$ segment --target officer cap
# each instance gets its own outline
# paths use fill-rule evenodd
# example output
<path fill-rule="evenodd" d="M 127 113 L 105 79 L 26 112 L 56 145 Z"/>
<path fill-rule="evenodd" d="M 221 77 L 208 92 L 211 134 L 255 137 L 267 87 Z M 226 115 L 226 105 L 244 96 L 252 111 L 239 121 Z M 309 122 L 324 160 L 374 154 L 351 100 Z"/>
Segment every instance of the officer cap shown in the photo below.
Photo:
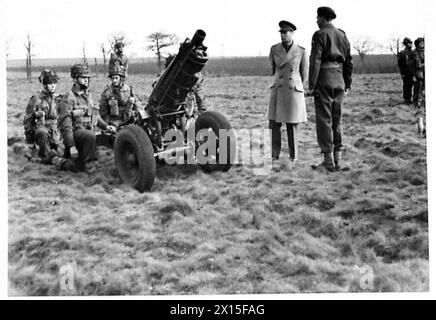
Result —
<path fill-rule="evenodd" d="M 317 10 L 317 15 L 321 17 L 323 17 L 329 20 L 332 20 L 336 18 L 336 15 L 333 9 L 329 7 L 319 7 Z"/>
<path fill-rule="evenodd" d="M 292 31 L 292 32 L 296 30 L 297 29 L 295 25 L 289 21 L 283 20 L 279 22 L 280 32 L 283 31 Z"/>
<path fill-rule="evenodd" d="M 49 83 L 57 83 L 59 79 L 59 78 L 55 71 L 48 69 L 44 69 L 38 79 L 39 79 L 40 83 L 41 83 L 44 85 L 48 84 Z"/>
<path fill-rule="evenodd" d="M 124 47 L 124 43 L 121 41 L 116 41 L 115 45 L 114 46 L 115 48 Z"/>
<path fill-rule="evenodd" d="M 409 43 L 412 44 L 412 40 L 410 38 L 406 37 L 404 38 L 402 43 L 405 45 Z"/>
<path fill-rule="evenodd" d="M 90 75 L 89 70 L 87 65 L 81 64 L 76 64 L 71 67 L 71 76 L 72 78 L 81 77 L 88 77 L 89 79 Z"/>
<path fill-rule="evenodd" d="M 422 37 L 418 37 L 414 42 L 415 46 L 417 46 L 420 44 L 418 43 L 424 42 L 424 38 Z"/>
<path fill-rule="evenodd" d="M 109 71 L 109 77 L 111 77 L 115 75 L 120 75 L 118 76 L 125 77 L 126 75 L 126 73 L 124 65 L 115 64 L 114 67 L 113 65 Z"/>

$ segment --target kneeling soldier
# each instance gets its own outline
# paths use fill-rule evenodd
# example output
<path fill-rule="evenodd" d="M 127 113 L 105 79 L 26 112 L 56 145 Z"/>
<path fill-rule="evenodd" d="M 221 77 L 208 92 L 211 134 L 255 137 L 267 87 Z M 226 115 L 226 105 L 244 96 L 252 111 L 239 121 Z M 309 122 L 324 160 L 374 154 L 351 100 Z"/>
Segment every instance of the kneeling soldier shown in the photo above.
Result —
<path fill-rule="evenodd" d="M 55 94 L 57 83 L 59 79 L 56 73 L 48 69 L 44 69 L 40 75 L 39 80 L 44 87 L 42 91 L 31 97 L 26 109 L 26 114 L 23 122 L 25 131 L 26 141 L 32 144 L 36 143 L 39 148 L 39 155 L 42 163 L 55 165 L 58 169 L 65 170 L 73 170 L 74 166 L 71 161 L 57 156 L 57 150 L 60 143 L 60 137 L 57 125 L 58 118 L 57 107 L 57 95 Z"/>
<path fill-rule="evenodd" d="M 86 161 L 95 159 L 95 138 L 94 127 L 97 126 L 102 129 L 114 130 L 114 128 L 106 124 L 99 116 L 98 107 L 94 107 L 94 105 L 88 89 L 90 75 L 87 65 L 77 64 L 71 68 L 71 76 L 74 82 L 71 90 L 62 97 L 59 108 L 59 126 L 64 140 L 66 155 L 67 157 L 77 154 L 77 158 L 75 163 L 77 171 L 86 171 Z"/>
<path fill-rule="evenodd" d="M 117 126 L 124 122 L 127 122 L 132 116 L 134 111 L 141 107 L 140 101 L 139 100 L 133 91 L 133 88 L 125 83 L 125 67 L 116 65 L 110 69 L 109 74 L 112 83 L 105 88 L 101 95 L 99 106 L 100 106 L 99 110 L 102 119 L 110 125 Z"/>

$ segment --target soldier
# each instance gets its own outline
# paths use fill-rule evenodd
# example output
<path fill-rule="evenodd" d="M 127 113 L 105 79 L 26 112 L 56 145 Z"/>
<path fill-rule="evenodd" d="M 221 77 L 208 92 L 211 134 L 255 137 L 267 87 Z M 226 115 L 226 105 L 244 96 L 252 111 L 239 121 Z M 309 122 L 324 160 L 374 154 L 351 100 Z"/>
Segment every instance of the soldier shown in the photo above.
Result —
<path fill-rule="evenodd" d="M 74 164 L 69 160 L 62 158 L 57 155 L 57 150 L 60 143 L 60 135 L 57 126 L 58 117 L 57 108 L 57 99 L 59 97 L 55 94 L 57 83 L 59 79 L 57 74 L 53 71 L 49 69 L 44 69 L 38 79 L 43 86 L 43 90 L 30 98 L 29 102 L 26 109 L 26 114 L 23 122 L 25 130 L 26 141 L 32 144 L 36 143 L 39 148 L 39 155 L 42 163 L 55 165 L 58 169 L 65 170 L 74 170 Z M 28 160 L 32 157 L 28 155 Z"/>
<path fill-rule="evenodd" d="M 344 96 L 350 88 L 352 79 L 351 78 L 353 66 L 350 51 L 350 44 L 346 36 L 344 31 L 336 28 L 331 21 L 336 18 L 335 12 L 330 7 L 319 7 L 317 10 L 317 23 L 320 29 L 314 33 L 312 40 L 312 46 L 310 58 L 309 79 L 309 94 L 314 95 L 316 122 L 317 140 L 324 157 L 323 162 L 318 165 L 311 166 L 315 169 L 321 166 L 330 171 L 337 171 L 341 170 L 342 130 L 341 131 L 342 107 Z"/>
<path fill-rule="evenodd" d="M 422 103 L 425 87 L 425 66 L 424 61 L 425 63 L 424 48 L 424 38 L 420 37 L 414 41 L 415 46 L 415 50 L 412 51 L 410 58 L 410 67 L 413 78 L 414 83 L 413 90 L 413 102 L 416 108 L 420 108 Z"/>
<path fill-rule="evenodd" d="M 207 106 L 205 102 L 205 96 L 203 91 L 203 87 L 202 82 L 203 84 L 204 79 L 201 72 L 197 72 L 194 76 L 198 78 L 197 82 L 192 89 L 192 92 L 188 93 L 187 102 L 191 101 L 195 101 L 195 102 L 197 106 L 197 110 L 199 114 L 203 113 L 207 111 Z M 175 57 L 175 55 L 169 54 L 165 60 L 165 68 L 169 68 L 168 67 Z"/>
<path fill-rule="evenodd" d="M 412 40 L 406 37 L 403 41 L 404 50 L 399 53 L 397 60 L 399 69 L 403 82 L 403 97 L 407 105 L 408 104 L 412 104 L 412 94 L 413 80 L 413 76 L 410 69 L 410 58 L 412 51 Z"/>
<path fill-rule="evenodd" d="M 64 141 L 66 157 L 78 155 L 75 164 L 77 171 L 86 171 L 86 162 L 95 158 L 95 135 L 94 130 L 95 126 L 113 131 L 116 129 L 106 124 L 99 116 L 98 107 L 95 108 L 88 89 L 90 75 L 87 65 L 75 64 L 71 69 L 71 76 L 73 79 L 73 85 L 71 90 L 62 97 L 59 107 L 59 125 Z"/>
<path fill-rule="evenodd" d="M 99 104 L 100 106 L 100 114 L 102 119 L 106 122 L 111 125 L 117 126 L 121 123 L 130 119 L 133 111 L 141 107 L 140 101 L 133 91 L 133 88 L 125 83 L 125 78 L 126 76 L 124 67 L 116 65 L 109 71 L 109 76 L 111 79 L 111 84 L 106 87 L 102 93 Z"/>
<path fill-rule="evenodd" d="M 281 42 L 272 46 L 270 50 L 269 58 L 274 78 L 273 82 L 271 86 L 268 111 L 269 127 L 272 131 L 272 156 L 273 160 L 278 160 L 281 148 L 281 133 L 280 128 L 282 123 L 286 123 L 289 150 L 291 161 L 296 161 L 298 157 L 298 124 L 307 121 L 303 83 L 307 80 L 308 70 L 308 62 L 304 47 L 300 46 L 292 39 L 296 26 L 290 22 L 283 20 L 279 22 Z"/>
<path fill-rule="evenodd" d="M 117 41 L 114 46 L 114 51 L 116 52 L 111 53 L 110 59 L 109 62 L 109 70 L 111 70 L 116 65 L 120 66 L 124 66 L 124 68 L 127 75 L 128 63 L 127 58 L 124 54 L 123 52 L 124 48 L 124 43 L 121 41 Z"/>

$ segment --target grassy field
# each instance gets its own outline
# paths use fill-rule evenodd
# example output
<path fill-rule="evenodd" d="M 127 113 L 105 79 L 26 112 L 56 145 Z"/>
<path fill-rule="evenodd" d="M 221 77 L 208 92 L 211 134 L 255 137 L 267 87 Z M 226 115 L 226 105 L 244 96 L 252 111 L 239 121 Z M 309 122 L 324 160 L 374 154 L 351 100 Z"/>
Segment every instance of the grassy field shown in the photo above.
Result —
<path fill-rule="evenodd" d="M 210 76 L 269 76 L 271 71 L 267 57 L 231 57 L 227 58 L 211 58 L 206 65 L 204 73 Z M 354 68 L 355 73 L 365 73 L 371 74 L 376 73 L 398 73 L 396 58 L 392 55 L 368 55 L 366 62 L 366 67 L 365 72 L 363 72 L 361 62 L 358 56 L 353 56 Z M 59 72 L 68 72 L 72 64 L 77 63 L 82 63 L 82 59 L 78 58 L 76 59 L 67 59 L 49 60 L 47 59 L 35 60 L 33 70 L 36 78 L 44 67 L 49 67 Z M 129 75 L 143 74 L 156 75 L 159 71 L 154 59 L 148 58 L 136 58 L 129 62 Z M 8 71 L 15 72 L 25 72 L 25 65 L 24 61 L 12 61 L 8 63 Z M 92 73 L 103 74 L 103 66 L 100 59 L 95 67 L 94 59 L 88 61 Z"/>
<path fill-rule="evenodd" d="M 351 170 L 347 172 L 333 173 L 312 170 L 310 164 L 320 161 L 315 132 L 313 99 L 307 98 L 308 122 L 301 126 L 300 161 L 293 163 L 288 160 L 286 147 L 282 156 L 268 176 L 254 176 L 252 166 L 236 165 L 227 172 L 205 173 L 195 166 L 158 166 L 156 180 L 151 192 L 141 194 L 120 183 L 116 174 L 112 150 L 100 147 L 96 171 L 90 174 L 58 172 L 52 167 L 27 161 L 23 155 L 26 150 L 21 122 L 29 95 L 40 88 L 38 81 L 27 82 L 23 73 L 9 72 L 7 77 L 9 228 L 9 295 L 105 295 L 242 294 L 311 292 L 423 291 L 429 290 L 426 140 L 416 134 L 413 109 L 401 103 L 401 78 L 397 74 L 355 75 L 351 93 L 346 97 L 343 121 L 345 150 L 344 157 Z M 270 77 L 222 77 L 207 78 L 204 83 L 209 109 L 223 112 L 235 128 L 267 128 L 266 112 Z M 144 100 L 149 93 L 154 77 L 133 75 L 128 79 Z M 74 286 L 71 290 L 60 287 L 64 265 L 73 267 Z M 108 81 L 100 77 L 92 80 L 91 89 L 95 101 Z M 68 74 L 63 73 L 58 92 L 66 91 L 71 85 Z M 283 146 L 287 144 L 283 133 Z"/>

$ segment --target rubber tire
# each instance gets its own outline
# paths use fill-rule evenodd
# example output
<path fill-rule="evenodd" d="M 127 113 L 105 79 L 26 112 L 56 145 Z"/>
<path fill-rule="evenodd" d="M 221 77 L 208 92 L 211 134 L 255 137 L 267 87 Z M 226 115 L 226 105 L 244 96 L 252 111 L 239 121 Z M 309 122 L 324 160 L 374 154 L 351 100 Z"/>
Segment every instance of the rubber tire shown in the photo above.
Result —
<path fill-rule="evenodd" d="M 224 115 L 218 112 L 214 111 L 208 111 L 203 113 L 196 119 L 195 126 L 195 130 L 196 138 L 199 130 L 204 129 L 212 128 L 215 134 L 219 137 L 219 129 L 225 129 L 229 130 L 232 129 L 230 124 Z M 231 147 L 230 143 L 235 144 L 235 139 L 228 139 L 227 158 L 227 164 L 219 164 L 219 154 L 217 154 L 216 164 L 199 164 L 202 169 L 208 172 L 217 171 L 228 171 L 231 167 L 233 162 L 230 153 Z M 219 139 L 217 139 L 217 145 L 219 145 Z M 233 150 L 237 150 L 234 147 Z"/>
<path fill-rule="evenodd" d="M 120 130 L 117 134 L 114 146 L 115 163 L 118 174 L 122 182 L 130 185 L 134 188 L 141 192 L 150 190 L 154 182 L 156 170 L 156 164 L 153 147 L 149 137 L 145 131 L 140 126 L 134 125 L 129 125 Z M 134 171 L 129 168 L 128 153 L 134 156 L 134 164 L 136 168 Z"/>

